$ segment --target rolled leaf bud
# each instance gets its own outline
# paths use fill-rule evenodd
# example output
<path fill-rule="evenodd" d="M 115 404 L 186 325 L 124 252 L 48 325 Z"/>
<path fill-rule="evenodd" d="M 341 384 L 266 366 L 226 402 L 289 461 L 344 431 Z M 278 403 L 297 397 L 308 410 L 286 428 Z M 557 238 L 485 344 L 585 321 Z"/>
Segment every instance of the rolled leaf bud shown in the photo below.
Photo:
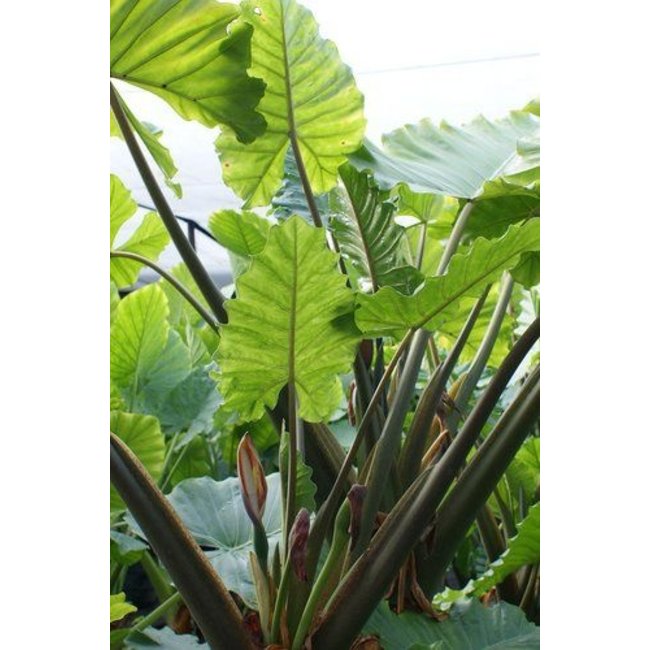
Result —
<path fill-rule="evenodd" d="M 237 466 L 243 500 L 246 511 L 252 522 L 257 526 L 261 526 L 267 495 L 267 484 L 263 469 L 251 438 L 247 432 L 239 443 L 237 454 Z"/>
<path fill-rule="evenodd" d="M 354 547 L 358 538 L 362 514 L 363 504 L 366 495 L 367 489 L 366 485 L 356 484 L 351 487 L 347 495 L 350 506 L 350 521 L 348 531 L 350 538 L 351 547 Z"/>
<path fill-rule="evenodd" d="M 298 579 L 303 582 L 307 580 L 306 565 L 306 559 L 307 543 L 310 526 L 310 516 L 308 510 L 302 507 L 296 516 L 290 533 L 289 542 L 290 559 L 291 565 Z"/>
<path fill-rule="evenodd" d="M 366 367 L 370 368 L 372 362 L 373 356 L 373 340 L 365 339 L 360 342 L 359 347 L 359 351 L 364 362 Z"/>
<path fill-rule="evenodd" d="M 348 420 L 351 426 L 356 426 L 356 414 L 355 410 L 356 402 L 356 383 L 353 379 L 349 385 L 348 404 L 347 408 Z"/>

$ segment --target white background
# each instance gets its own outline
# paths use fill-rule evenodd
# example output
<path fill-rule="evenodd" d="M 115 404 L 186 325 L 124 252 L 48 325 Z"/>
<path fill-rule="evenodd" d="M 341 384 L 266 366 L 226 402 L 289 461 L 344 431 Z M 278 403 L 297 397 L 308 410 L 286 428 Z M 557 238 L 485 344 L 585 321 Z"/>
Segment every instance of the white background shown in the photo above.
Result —
<path fill-rule="evenodd" d="M 471 48 L 476 32 L 502 31 L 505 22 L 522 40 L 529 31 L 542 34 L 544 200 L 543 253 L 544 321 L 543 474 L 545 511 L 542 529 L 544 579 L 542 647 L 550 650 L 599 647 L 640 648 L 646 643 L 648 571 L 645 550 L 648 492 L 647 343 L 648 212 L 646 199 L 650 141 L 646 125 L 648 40 L 644 4 L 625 0 L 619 2 L 455 3 L 348 0 L 333 17 L 320 16 L 327 28 L 363 7 L 367 21 L 357 35 L 360 43 L 381 29 L 386 58 L 395 63 L 401 54 L 393 44 L 396 29 L 429 36 L 421 47 L 437 48 L 442 34 L 452 34 L 454 46 Z M 1 350 L 3 390 L 1 467 L 3 648 L 61 647 L 82 649 L 107 647 L 108 544 L 106 540 L 109 472 L 106 423 L 108 387 L 108 197 L 109 145 L 106 132 L 109 4 L 84 2 L 7 4 L 0 27 L 0 52 L 3 68 L 0 110 L 3 225 Z M 458 51 L 421 50 L 420 61 L 457 58 Z M 454 22 L 441 18 L 453 3 Z M 392 101 L 393 88 L 388 85 L 384 101 Z"/>

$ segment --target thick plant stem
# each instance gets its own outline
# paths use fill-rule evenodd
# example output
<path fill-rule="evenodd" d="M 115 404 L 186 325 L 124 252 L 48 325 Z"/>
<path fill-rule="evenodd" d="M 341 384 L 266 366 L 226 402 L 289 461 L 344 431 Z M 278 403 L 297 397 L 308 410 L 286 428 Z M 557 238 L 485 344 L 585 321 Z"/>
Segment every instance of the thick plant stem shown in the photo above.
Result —
<path fill-rule="evenodd" d="M 509 273 L 505 272 L 502 279 L 496 306 L 480 345 L 471 363 L 464 381 L 455 400 L 456 405 L 461 412 L 467 404 L 486 366 L 495 343 L 508 308 L 513 289 L 514 281 Z M 453 412 L 448 419 L 447 424 L 452 436 L 456 432 L 459 419 L 459 412 Z"/>
<path fill-rule="evenodd" d="M 351 554 L 352 560 L 356 560 L 368 545 L 385 486 L 385 477 L 388 473 L 393 462 L 400 442 L 402 428 L 420 368 L 431 334 L 427 330 L 419 329 L 415 334 L 407 356 L 394 399 L 377 446 L 367 483 L 368 491 L 365 498 L 359 538 Z M 453 228 L 437 269 L 437 275 L 441 275 L 445 272 L 450 261 L 457 249 L 473 206 L 471 200 L 463 208 Z"/>
<path fill-rule="evenodd" d="M 351 551 L 351 561 L 356 560 L 367 545 L 370 539 L 383 494 L 387 484 L 386 479 L 390 472 L 401 437 L 403 422 L 409 407 L 410 400 L 420 367 L 425 346 L 417 346 L 419 354 L 413 356 L 414 342 L 401 375 L 396 394 L 385 422 L 381 436 L 376 446 L 366 483 L 368 488 L 364 502 L 361 520 L 359 536 L 355 546 Z M 422 331 L 418 331 L 413 338 L 415 342 Z"/>
<path fill-rule="evenodd" d="M 298 171 L 305 196 L 314 224 L 318 227 L 323 227 L 323 223 L 319 212 L 311 186 L 309 182 L 297 139 L 294 128 L 290 128 L 289 136 Z M 291 120 L 293 123 L 293 116 Z"/>
<path fill-rule="evenodd" d="M 288 428 L 289 438 L 288 457 L 287 480 L 287 489 L 285 509 L 285 523 L 284 538 L 285 558 L 288 558 L 289 552 L 289 536 L 292 524 L 295 517 L 295 501 L 297 474 L 297 460 L 298 448 L 297 444 L 299 423 L 297 409 L 295 385 L 293 381 L 289 381 L 287 394 L 288 398 Z"/>
<path fill-rule="evenodd" d="M 282 616 L 287 599 L 288 593 L 288 589 L 291 571 L 291 566 L 289 560 L 288 553 L 283 568 L 282 574 L 275 601 L 272 621 L 270 641 L 277 644 L 280 640 L 280 628 Z"/>
<path fill-rule="evenodd" d="M 421 396 L 410 428 L 405 440 L 400 456 L 399 467 L 401 482 L 403 487 L 408 487 L 417 475 L 425 448 L 427 435 L 437 411 L 447 382 L 471 333 L 489 292 L 489 285 L 475 304 L 452 349 L 447 356 L 443 364 L 439 366 L 427 385 Z"/>
<path fill-rule="evenodd" d="M 161 190 L 156 181 L 137 141 L 123 109 L 117 92 L 111 82 L 110 87 L 110 104 L 131 155 L 154 204 L 178 251 L 193 277 L 211 309 L 220 323 L 226 323 L 229 318 L 224 307 L 225 298 L 213 282 L 197 255 L 175 217 Z"/>
<path fill-rule="evenodd" d="M 355 438 L 345 457 L 334 484 L 325 502 L 318 512 L 309 536 L 307 565 L 309 575 L 315 569 L 326 532 L 338 506 L 341 495 L 357 453 L 364 438 L 365 432 L 382 397 L 384 387 L 391 376 L 402 354 L 410 342 L 413 332 L 409 331 L 402 340 L 376 388 L 374 393 L 358 427 Z"/>
<path fill-rule="evenodd" d="M 312 646 L 314 650 L 325 650 L 348 647 L 367 619 L 380 601 L 397 572 L 431 523 L 441 502 L 472 447 L 508 382 L 539 336 L 539 319 L 537 319 L 519 339 L 491 381 L 480 400 L 467 419 L 461 431 L 439 462 L 428 471 L 423 472 L 398 502 L 373 538 L 367 550 L 356 562 L 343 579 L 327 607 L 321 624 L 314 634 Z M 354 608 L 348 605 L 354 601 Z"/>
<path fill-rule="evenodd" d="M 345 551 L 349 539 L 348 530 L 350 519 L 350 503 L 346 500 L 341 507 L 335 522 L 332 541 L 327 558 L 313 586 L 301 617 L 293 642 L 291 650 L 300 650 L 310 628 L 313 625 L 317 607 L 330 580 L 334 571 L 340 571 L 340 564 L 341 556 Z"/>
<path fill-rule="evenodd" d="M 357 352 L 354 362 L 354 371 L 357 397 L 362 414 L 367 411 L 374 392 L 372 382 L 369 371 L 361 354 Z M 378 439 L 383 423 L 383 414 L 380 408 L 373 408 L 373 416 L 366 437 L 365 453 L 367 455 Z"/>
<path fill-rule="evenodd" d="M 470 199 L 464 206 L 460 213 L 458 218 L 455 223 L 440 260 L 436 275 L 440 275 L 445 272 L 452 256 L 455 254 L 465 229 L 468 220 L 474 206 L 474 204 Z"/>
<path fill-rule="evenodd" d="M 205 555 L 162 493 L 132 451 L 116 436 L 111 433 L 111 482 L 120 494 L 176 586 L 211 648 L 215 650 L 250 650 L 252 645 L 244 626 L 241 614 L 226 588 Z"/>
<path fill-rule="evenodd" d="M 421 270 L 424 257 L 425 248 L 426 244 L 427 228 L 427 224 L 425 221 L 421 226 L 420 236 L 419 237 L 417 254 L 416 265 L 417 270 Z"/>
<path fill-rule="evenodd" d="M 526 438 L 539 414 L 539 366 L 530 376 L 513 402 L 506 410 L 442 504 L 439 509 L 436 531 L 430 555 L 431 559 L 424 581 L 425 594 L 428 587 L 436 590 L 441 587 L 445 571 L 467 531 L 519 448 Z"/>
<path fill-rule="evenodd" d="M 181 282 L 154 262 L 147 258 L 138 254 L 127 251 L 112 250 L 110 253 L 111 258 L 123 258 L 133 260 L 143 264 L 155 271 L 168 282 L 179 293 L 184 297 L 203 319 L 215 332 L 219 333 L 219 323 L 214 318 Z"/>

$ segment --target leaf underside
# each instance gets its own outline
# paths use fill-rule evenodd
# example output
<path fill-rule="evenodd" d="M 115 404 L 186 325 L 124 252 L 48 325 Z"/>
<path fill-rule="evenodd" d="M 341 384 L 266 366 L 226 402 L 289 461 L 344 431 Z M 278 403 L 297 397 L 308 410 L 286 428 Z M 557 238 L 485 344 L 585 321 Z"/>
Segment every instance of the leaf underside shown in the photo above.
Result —
<path fill-rule="evenodd" d="M 228 26 L 240 14 L 237 5 L 206 0 L 111 0 L 110 72 L 112 77 L 126 81 L 160 96 L 185 119 L 198 121 L 209 128 L 218 125 L 230 127 L 241 141 L 248 143 L 265 131 L 265 120 L 255 109 L 264 91 L 264 82 L 249 76 L 251 27 L 243 24 Z"/>

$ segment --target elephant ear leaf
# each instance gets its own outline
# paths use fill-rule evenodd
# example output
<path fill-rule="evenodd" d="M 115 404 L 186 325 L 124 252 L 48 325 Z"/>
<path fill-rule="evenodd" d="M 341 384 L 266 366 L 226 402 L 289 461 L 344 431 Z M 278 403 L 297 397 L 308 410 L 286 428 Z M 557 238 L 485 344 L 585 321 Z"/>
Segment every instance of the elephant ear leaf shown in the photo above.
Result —
<path fill-rule="evenodd" d="M 198 121 L 209 128 L 217 125 L 229 127 L 240 141 L 249 142 L 265 131 L 265 120 L 255 109 L 264 91 L 264 82 L 249 76 L 251 26 L 244 24 L 230 25 L 239 14 L 237 5 L 204 0 L 111 0 L 110 77 L 136 85 L 160 96 L 185 119 Z"/>
<path fill-rule="evenodd" d="M 524 223 L 511 226 L 501 238 L 489 240 L 480 238 L 475 241 L 467 252 L 452 256 L 446 275 L 427 278 L 423 285 L 412 296 L 405 296 L 391 287 L 385 287 L 372 296 L 358 295 L 359 308 L 356 313 L 357 326 L 365 333 L 374 336 L 394 336 L 407 329 L 423 327 L 432 331 L 457 314 L 462 297 L 477 298 L 488 284 L 498 279 L 501 273 L 516 266 L 524 252 L 539 250 L 539 219 L 532 219 Z"/>
<path fill-rule="evenodd" d="M 464 199 L 476 199 L 501 179 L 515 179 L 526 171 L 525 181 L 530 182 L 539 171 L 539 154 L 535 155 L 534 143 L 539 144 L 539 118 L 529 112 L 513 111 L 506 117 L 492 121 L 480 116 L 459 128 L 444 121 L 437 126 L 428 119 L 401 127 L 383 137 L 383 150 L 367 141 L 349 160 L 357 169 L 372 171 L 380 185 L 388 189 L 401 182 L 408 184 L 413 191 L 434 193 Z"/>
<path fill-rule="evenodd" d="M 225 129 L 217 141 L 225 182 L 246 202 L 244 207 L 267 205 L 280 188 L 284 174 L 285 157 L 291 143 L 297 158 L 303 162 L 310 185 L 315 194 L 325 193 L 336 185 L 338 168 L 361 143 L 366 123 L 363 113 L 363 97 L 356 86 L 350 69 L 343 64 L 333 43 L 320 37 L 317 24 L 311 12 L 293 0 L 257 0 L 243 2 L 240 24 L 253 27 L 251 72 L 265 81 L 268 86 L 258 108 L 268 123 L 266 133 L 252 144 L 243 146 L 229 129 Z"/>
<path fill-rule="evenodd" d="M 348 164 L 338 170 L 344 186 L 335 195 L 333 202 L 335 207 L 331 225 L 345 259 L 349 261 L 358 273 L 361 285 L 375 292 L 382 286 L 392 286 L 403 294 L 412 293 L 424 279 L 421 273 L 410 264 L 411 260 L 409 245 L 405 229 L 394 221 L 396 202 L 390 198 L 389 193 L 378 188 L 370 174 L 358 171 Z"/>
<path fill-rule="evenodd" d="M 502 235 L 509 225 L 540 215 L 539 202 L 540 196 L 539 117 L 530 111 L 511 111 L 506 117 L 492 121 L 480 116 L 468 123 L 459 127 L 443 122 L 436 126 L 428 118 L 415 124 L 408 124 L 384 136 L 382 149 L 368 141 L 350 157 L 350 163 L 358 169 L 372 172 L 380 186 L 387 189 L 404 182 L 413 192 L 443 195 L 463 200 L 472 200 L 474 204 L 465 232 L 472 237 L 494 237 Z"/>
<path fill-rule="evenodd" d="M 222 337 L 217 356 L 221 369 L 219 385 L 227 409 L 238 412 L 242 421 L 258 420 L 263 414 L 265 406 L 275 407 L 280 390 L 291 381 L 296 386 L 300 416 L 309 421 L 325 421 L 338 406 L 343 394 L 338 374 L 349 370 L 360 335 L 353 322 L 354 297 L 337 268 L 337 256 L 327 249 L 324 229 L 311 226 L 296 215 L 280 225 L 272 226 L 265 249 L 252 259 L 250 269 L 237 279 L 237 298 L 226 303 L 229 321 L 222 329 Z"/>

